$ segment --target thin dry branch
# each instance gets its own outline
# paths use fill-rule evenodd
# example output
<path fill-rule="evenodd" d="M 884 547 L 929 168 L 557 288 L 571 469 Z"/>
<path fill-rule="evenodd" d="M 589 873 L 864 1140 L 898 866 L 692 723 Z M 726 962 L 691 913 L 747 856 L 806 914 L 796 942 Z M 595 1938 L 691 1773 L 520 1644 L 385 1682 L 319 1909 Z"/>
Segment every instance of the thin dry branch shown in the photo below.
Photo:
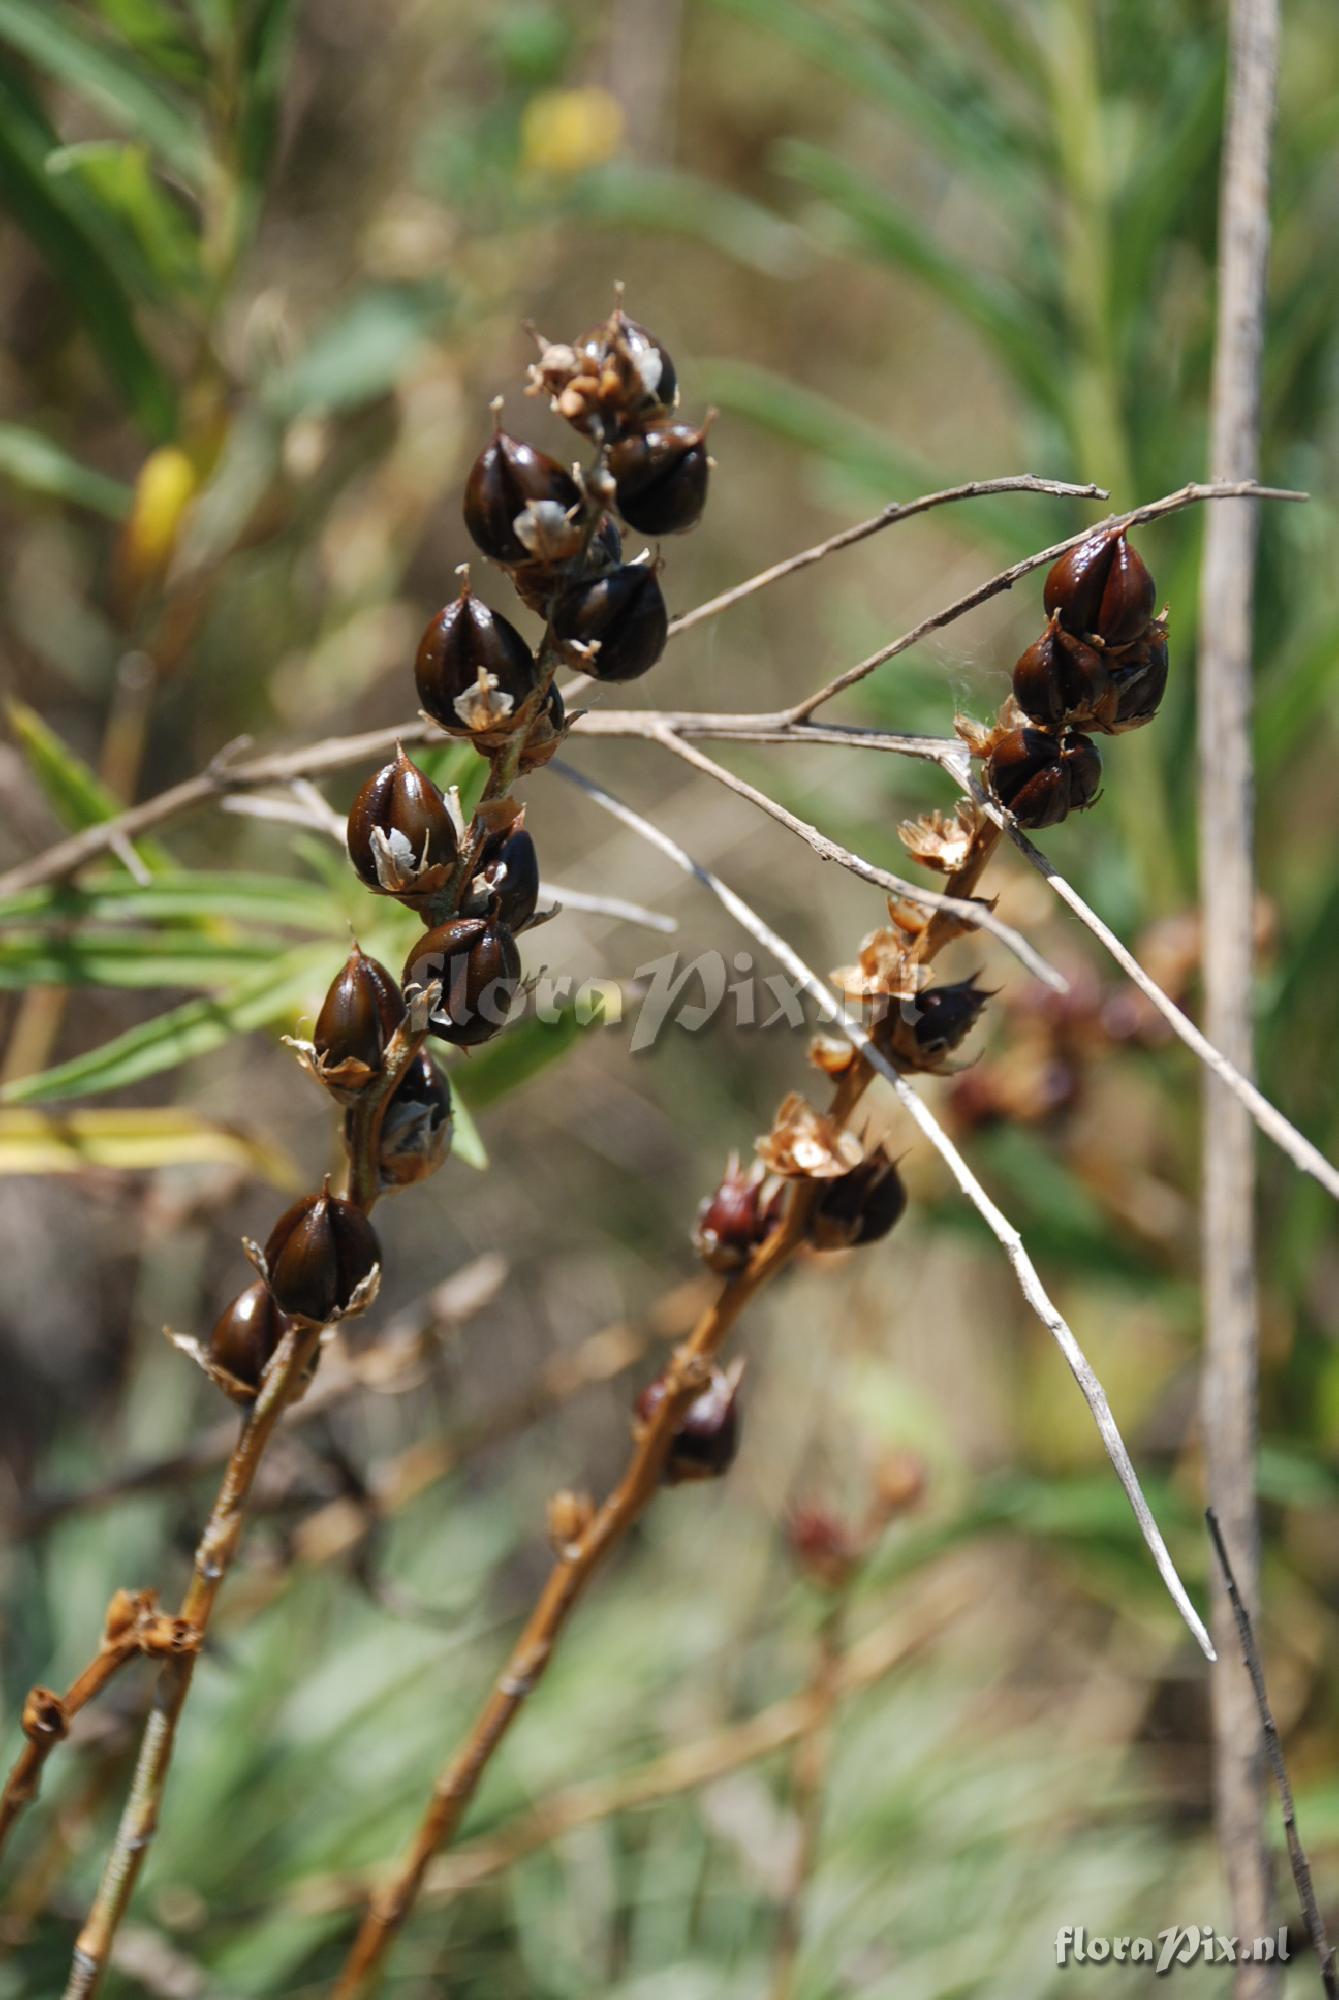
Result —
<path fill-rule="evenodd" d="M 907 503 L 891 503 L 873 516 L 775 564 L 675 619 L 669 629 L 673 637 L 739 604 L 760 591 L 894 525 L 942 505 L 1005 493 L 1040 493 L 1058 497 L 1100 500 L 1109 498 L 1107 489 L 1091 484 L 1071 484 L 1026 474 L 983 481 L 970 482 L 922 496 Z"/>
<path fill-rule="evenodd" d="M 1003 943 L 1033 975 L 1055 991 L 1068 991 L 1068 981 L 1036 951 L 1021 933 L 995 916 L 988 900 L 964 898 L 930 890 L 871 863 L 824 835 L 820 830 L 787 810 L 783 805 L 700 752 L 667 728 L 655 732 L 655 740 L 681 759 L 756 806 L 804 840 L 821 859 L 834 862 L 891 895 L 898 896 L 935 911 L 952 914 L 969 927 L 982 929 Z"/>
<path fill-rule="evenodd" d="M 1242 499 L 1215 511 L 1207 524 L 1201 580 L 1198 664 L 1198 795 L 1203 991 L 1206 1032 L 1238 1070 L 1249 1074 L 1254 1061 L 1254 905 L 1252 707 L 1257 503 Z M 1201 1265 L 1205 1329 L 1199 1405 L 1208 1499 L 1225 1523 L 1238 1557 L 1245 1605 L 1258 1604 L 1260 1556 L 1255 1477 L 1258 1419 L 1258 1288 L 1255 1247 L 1255 1153 L 1252 1126 L 1240 1102 L 1211 1073 L 1203 1079 Z M 1270 171 L 1281 32 L 1281 0 L 1230 0 L 1226 122 L 1220 184 L 1218 304 L 1210 417 L 1210 476 L 1253 480 L 1259 473 L 1261 376 L 1267 306 Z M 1265 1826 L 1267 1783 L 1246 1689 L 1239 1678 L 1215 1676 L 1211 1693 L 1215 1817 L 1234 1933 L 1264 1936 L 1272 1904 L 1272 1868 Z M 1239 1966 L 1233 1987 L 1238 2000 L 1265 2000 L 1280 1990 L 1281 1968 L 1272 1963 Z M 1232 1610 L 1221 1587 L 1212 1594 L 1212 1620 L 1221 1647 L 1232 1633 Z"/>
<path fill-rule="evenodd" d="M 398 742 L 408 747 L 443 740 L 439 730 L 421 715 L 396 727 L 325 740 L 290 751 L 245 759 L 246 738 L 224 749 L 202 772 L 108 820 L 78 832 L 0 875 L 0 898 L 71 876 L 98 856 L 169 821 L 227 795 L 319 777 L 393 754 Z M 691 718 L 716 727 L 689 728 L 690 717 L 667 711 L 658 718 L 683 734 L 729 733 L 732 724 L 790 732 L 819 706 L 935 630 L 944 627 L 1094 532 L 1093 526 L 994 576 L 793 708 L 772 713 Z M 1129 526 L 1152 520 L 1208 500 L 1248 496 L 1264 500 L 1303 501 L 1306 493 L 1239 482 L 1189 486 L 1112 520 Z M 591 734 L 644 733 L 607 727 L 608 718 L 593 714 L 579 719 L 576 729 Z M 926 739 L 886 739 L 912 746 Z M 934 754 L 909 747 L 907 754 Z"/>
<path fill-rule="evenodd" d="M 1339 2000 L 1335 1956 L 1315 1894 L 1309 1862 L 1298 1829 L 1294 1799 L 1278 1728 L 1269 1703 L 1261 1659 L 1254 1635 L 1252 1620 L 1241 1594 L 1215 1510 L 1206 1509 L 1206 1519 L 1240 1643 L 1267 1756 L 1279 1794 L 1290 1865 L 1321 1976 L 1327 2000 Z"/>
<path fill-rule="evenodd" d="M 1060 1347 L 1081 1390 L 1152 1557 L 1177 1608 L 1208 1660 L 1216 1657 L 1208 1635 L 1180 1579 L 1146 1500 L 1103 1390 L 1069 1326 L 1050 1299 L 1015 1227 L 993 1202 L 958 1149 L 918 1093 L 871 1042 L 859 1023 L 849 1018 L 828 987 L 775 931 L 734 891 L 709 869 L 693 860 L 669 835 L 564 763 L 552 766 L 618 819 L 637 832 L 711 892 L 735 919 L 762 944 L 809 994 L 825 1019 L 849 1039 L 868 1065 L 891 1085 L 898 1099 L 945 1162 L 960 1189 L 973 1204 L 1005 1252 L 1025 1299 Z"/>

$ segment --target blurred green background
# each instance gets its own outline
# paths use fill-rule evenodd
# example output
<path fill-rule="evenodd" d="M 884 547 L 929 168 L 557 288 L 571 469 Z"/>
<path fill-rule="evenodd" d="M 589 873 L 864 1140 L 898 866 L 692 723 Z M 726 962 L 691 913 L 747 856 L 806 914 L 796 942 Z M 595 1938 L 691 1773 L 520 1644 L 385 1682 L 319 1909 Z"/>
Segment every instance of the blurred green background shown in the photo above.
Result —
<path fill-rule="evenodd" d="M 604 316 L 615 280 L 675 355 L 688 414 L 720 408 L 707 523 L 665 553 L 677 611 L 893 498 L 1013 471 L 1101 481 L 1127 507 L 1204 473 L 1225 10 L 1205 0 L 622 0 L 296 4 L 272 0 L 0 0 L 0 532 L 9 731 L 0 753 L 6 863 L 190 773 L 240 735 L 277 746 L 410 717 L 412 647 L 468 551 L 457 496 L 499 390 L 514 428 L 565 454 L 568 434 L 521 390 L 529 320 L 562 339 Z M 502 1835 L 547 1794 L 696 1743 L 807 1684 L 820 1657 L 824 1594 L 796 1574 L 783 1523 L 798 1503 L 860 1516 L 889 1453 L 915 1453 L 925 1492 L 888 1530 L 845 1607 L 850 1633 L 904 1629 L 915 1656 L 843 1705 L 797 1961 L 784 1969 L 776 1940 L 797 1844 L 793 1764 L 784 1750 L 656 1804 L 606 1815 L 419 1911 L 393 1962 L 387 1993 L 415 1996 L 1033 1996 L 1059 1989 L 1054 1937 L 1228 1923 L 1210 1838 L 1205 1672 L 1160 1590 L 1069 1376 L 977 1223 L 919 1147 L 904 1162 L 914 1206 L 890 1242 L 795 1272 L 748 1318 L 744 1449 L 730 1480 L 660 1502 L 584 1611 L 470 1813 L 467 1842 Z M 543 1500 L 556 1484 L 601 1489 L 622 1462 L 628 1401 L 685 1315 L 694 1204 L 806 1074 L 803 1037 L 720 1020 L 630 1057 L 626 1028 L 511 1033 L 462 1073 L 472 1124 L 442 1176 L 380 1215 L 388 1282 L 358 1345 L 480 1257 L 487 1303 L 447 1333 L 401 1394 L 360 1394 L 283 1445 L 189 1708 L 166 1811 L 111 1992 L 237 1997 L 323 1993 L 349 1927 L 330 1878 L 393 1852 L 544 1569 Z M 316 1006 L 349 934 L 393 957 L 409 933 L 358 890 L 309 798 L 277 820 L 217 812 L 177 823 L 70 892 L 35 891 L 0 908 L 6 1098 L 0 1103 L 4 1703 L 10 1747 L 24 1689 L 79 1670 L 115 1584 L 179 1587 L 210 1476 L 84 1506 L 71 1497 L 216 1425 L 219 1399 L 161 1339 L 162 1324 L 203 1331 L 246 1275 L 237 1245 L 332 1161 L 330 1112 L 277 1042 Z M 933 1091 L 1090 1352 L 1196 1591 L 1206 1579 L 1196 1435 L 1198 1072 L 1160 1038 L 1036 879 L 1008 860 L 991 871 L 1004 913 L 1072 972 L 1076 999 L 1058 1010 L 989 942 L 954 948 L 1000 987 L 966 1078 Z M 1268 1094 L 1335 1156 L 1336 731 L 1339 45 L 1331 0 L 1287 8 L 1264 401 L 1263 474 L 1315 497 L 1262 520 L 1257 692 L 1261 1078 Z M 1323 1903 L 1337 1912 L 1339 1257 L 1324 1196 L 1261 1153 L 1265 1647 Z M 778 707 L 1085 515 L 1057 501 L 1014 496 L 944 511 L 869 542 L 684 637 L 631 699 L 668 706 Z M 1174 680 L 1156 728 L 1112 745 L 1099 812 L 1046 836 L 1048 852 L 1193 1011 L 1196 997 L 1193 655 L 1202 518 L 1187 512 L 1140 537 L 1172 616 Z M 14 1843 L 0 1997 L 56 1992 L 126 1783 L 147 1677 L 129 1673 L 85 1718 Z M 726 794 L 641 747 L 573 741 L 571 760 L 640 804 L 739 887 L 820 968 L 849 959 L 881 902 Z M 677 937 L 571 911 L 527 943 L 527 966 L 628 981 L 669 949 L 740 948 L 721 910 L 555 777 L 526 787 L 546 877 L 672 913 Z M 945 734 L 956 706 L 989 715 L 1041 613 L 1026 585 L 869 679 L 832 716 Z M 948 798 L 945 780 L 903 760 L 819 750 L 727 752 L 732 765 L 874 860 L 899 869 L 898 819 Z M 562 1356 L 594 1381 L 568 1397 L 527 1391 Z M 1082 1975 L 1131 1994 L 1138 1969 Z M 344 809 L 360 772 L 324 787 Z M 512 616 L 501 577 L 476 583 Z"/>

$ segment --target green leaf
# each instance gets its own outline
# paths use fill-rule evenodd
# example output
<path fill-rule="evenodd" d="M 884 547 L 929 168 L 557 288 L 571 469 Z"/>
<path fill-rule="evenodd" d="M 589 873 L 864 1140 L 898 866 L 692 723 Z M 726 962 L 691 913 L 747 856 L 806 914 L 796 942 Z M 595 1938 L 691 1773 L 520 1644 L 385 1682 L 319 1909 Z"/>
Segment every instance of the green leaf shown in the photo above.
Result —
<path fill-rule="evenodd" d="M 201 56 L 182 34 L 180 20 L 166 0 L 96 0 L 98 11 L 123 40 L 166 75 L 181 81 L 194 82 L 202 75 Z"/>
<path fill-rule="evenodd" d="M 121 810 L 120 804 L 84 762 L 68 747 L 33 709 L 12 697 L 6 704 L 6 713 L 12 730 L 25 757 L 52 809 L 66 826 L 76 830 L 107 821 Z M 170 866 L 163 849 L 153 842 L 145 840 L 137 850 L 148 868 Z"/>
<path fill-rule="evenodd" d="M 89 100 L 116 123 L 151 146 L 169 167 L 191 185 L 198 186 L 206 179 L 209 162 L 199 122 L 186 105 L 147 78 L 142 63 L 88 32 L 87 23 L 66 0 L 0 0 L 0 38 L 60 83 Z"/>
<path fill-rule="evenodd" d="M 114 922 L 123 918 L 138 922 L 225 919 L 327 934 L 338 928 L 341 914 L 324 888 L 290 877 L 256 873 L 170 869 L 143 885 L 119 876 L 90 876 L 77 885 L 54 884 L 23 891 L 0 903 L 0 921 Z"/>
<path fill-rule="evenodd" d="M 101 215 L 115 224 L 131 244 L 137 265 L 138 289 L 169 297 L 198 290 L 202 277 L 197 238 L 183 211 L 151 171 L 147 149 L 141 144 L 99 139 L 61 147 L 48 154 L 45 165 L 50 177 L 73 176 L 83 185 Z"/>
<path fill-rule="evenodd" d="M 1001 276 L 978 274 L 964 257 L 942 247 L 932 231 L 902 205 L 825 149 L 800 141 L 786 141 L 776 151 L 780 169 L 829 203 L 849 237 L 851 248 L 874 253 L 888 263 L 919 278 L 988 342 L 1007 369 L 1041 407 L 1058 416 L 1066 411 L 1066 375 L 1040 305 Z"/>
<path fill-rule="evenodd" d="M 450 1071 L 455 1097 L 464 1097 L 474 1110 L 484 1110 L 566 1055 L 586 1030 L 604 1024 L 605 1008 L 598 999 L 593 1014 L 582 1020 L 571 1003 L 563 1007 L 551 1023 L 532 1015 L 498 1036 L 484 1051 L 457 1065 Z"/>
<path fill-rule="evenodd" d="M 280 104 L 287 75 L 296 14 L 294 0 L 258 0 L 252 9 L 241 52 L 242 104 L 238 149 L 242 180 L 255 203 L 268 171 L 278 126 Z"/>
<path fill-rule="evenodd" d="M 195 932 L 112 932 L 80 931 L 65 935 L 33 930 L 0 934 L 0 990 L 16 990 L 39 985 L 91 985 L 138 989 L 216 986 L 221 978 L 247 975 L 255 966 L 271 963 L 281 947 L 275 938 L 251 935 L 244 941 L 202 936 Z"/>
<path fill-rule="evenodd" d="M 122 1171 L 144 1171 L 184 1165 L 219 1164 L 241 1167 L 284 1189 L 300 1186 L 299 1170 L 282 1150 L 190 1111 L 174 1108 L 138 1108 L 131 1110 L 97 1109 L 58 1114 L 22 1109 L 0 1110 L 0 1174 L 42 1174 L 85 1171 L 92 1167 Z"/>
<path fill-rule="evenodd" d="M 0 424 L 0 476 L 28 491 L 84 507 L 115 520 L 123 518 L 129 510 L 133 493 L 127 485 L 83 465 L 43 433 L 18 425 Z"/>
<path fill-rule="evenodd" d="M 317 334 L 304 352 L 266 386 L 266 403 L 277 416 L 291 417 L 310 410 L 345 409 L 388 393 L 441 322 L 448 309 L 448 294 L 440 284 L 382 286 L 359 295 Z"/>
<path fill-rule="evenodd" d="M 802 273 L 812 261 L 800 231 L 761 205 L 715 183 L 684 172 L 635 166 L 623 159 L 576 177 L 565 191 L 561 206 L 564 213 L 582 221 L 697 238 L 749 268 L 772 277 L 793 278 Z"/>
<path fill-rule="evenodd" d="M 481 1134 L 468 1106 L 457 1091 L 453 1091 L 453 1120 L 452 1157 L 478 1171 L 486 1171 L 488 1164 L 488 1156 Z"/>
<path fill-rule="evenodd" d="M 166 441 L 174 433 L 175 387 L 140 335 L 129 298 L 116 269 L 82 213 L 77 191 L 49 177 L 44 168 L 55 141 L 37 107 L 15 79 L 0 72 L 0 201 L 28 237 L 66 293 L 97 348 L 107 372 L 144 432 L 155 441 Z"/>
<path fill-rule="evenodd" d="M 292 1014 L 312 999 L 323 978 L 322 955 L 309 945 L 271 960 L 264 969 L 218 996 L 191 1000 L 49 1070 L 13 1081 L 0 1092 L 0 1101 L 15 1104 L 45 1102 L 119 1089 L 180 1066 L 234 1038 Z"/>

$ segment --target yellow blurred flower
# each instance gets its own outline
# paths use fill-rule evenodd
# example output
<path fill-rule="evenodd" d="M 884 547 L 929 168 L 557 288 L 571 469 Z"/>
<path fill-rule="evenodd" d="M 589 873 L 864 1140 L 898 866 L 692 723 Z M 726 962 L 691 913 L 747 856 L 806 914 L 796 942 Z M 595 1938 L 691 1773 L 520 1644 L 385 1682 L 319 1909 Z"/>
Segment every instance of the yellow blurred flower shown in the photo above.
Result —
<path fill-rule="evenodd" d="M 624 135 L 625 121 L 621 104 L 606 90 L 596 86 L 542 91 L 529 100 L 521 119 L 521 165 L 524 172 L 565 177 L 575 175 L 609 160 L 616 152 Z"/>
<path fill-rule="evenodd" d="M 134 589 L 164 571 L 175 547 L 186 510 L 198 491 L 201 470 L 189 454 L 178 446 L 163 446 L 152 451 L 142 464 L 136 483 L 131 511 L 124 534 L 122 554 L 124 580 Z"/>

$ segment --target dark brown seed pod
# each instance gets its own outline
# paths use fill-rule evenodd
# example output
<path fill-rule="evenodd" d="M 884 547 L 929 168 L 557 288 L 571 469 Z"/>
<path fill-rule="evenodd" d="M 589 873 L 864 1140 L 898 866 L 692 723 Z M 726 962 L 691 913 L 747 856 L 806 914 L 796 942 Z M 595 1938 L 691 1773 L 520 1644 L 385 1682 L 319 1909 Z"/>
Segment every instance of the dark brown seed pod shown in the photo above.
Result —
<path fill-rule="evenodd" d="M 814 1247 L 821 1250 L 836 1250 L 879 1240 L 890 1232 L 904 1213 L 907 1199 L 904 1185 L 894 1164 L 880 1153 L 845 1175 L 821 1183 L 819 1195 L 810 1220 L 809 1237 Z"/>
<path fill-rule="evenodd" d="M 1011 811 L 1021 826 L 1037 830 L 1063 822 L 1071 809 L 1083 810 L 1094 802 L 1101 781 L 1101 758 L 1097 747 L 1086 736 L 1070 731 L 1057 736 L 1026 727 L 1005 732 L 996 743 L 986 764 L 986 783 L 997 801 Z"/>
<path fill-rule="evenodd" d="M 1055 614 L 1040 638 L 1020 656 L 1013 671 L 1012 683 L 1015 700 L 1024 713 L 1042 726 L 1054 729 L 1067 722 L 1090 726 L 1108 696 L 1110 683 L 1105 654 L 1065 632 Z"/>
<path fill-rule="evenodd" d="M 520 956 L 510 929 L 499 918 L 492 917 L 456 918 L 426 933 L 407 959 L 403 976 L 405 987 L 440 981 L 442 991 L 428 1023 L 431 1034 L 456 1046 L 477 1046 L 492 1038 L 504 1025 L 518 995 L 520 982 Z"/>
<path fill-rule="evenodd" d="M 534 916 L 540 889 L 540 874 L 536 846 L 530 834 L 522 827 L 516 827 L 488 843 L 480 869 L 471 886 L 471 900 L 478 893 L 483 904 L 496 914 L 514 935 L 524 929 Z"/>
<path fill-rule="evenodd" d="M 627 437 L 613 446 L 608 456 L 608 468 L 615 481 L 618 509 L 625 520 L 642 534 L 657 536 L 684 531 L 697 524 L 705 507 L 709 477 L 705 429 L 677 423 Z"/>
<path fill-rule="evenodd" d="M 344 1312 L 381 1261 L 376 1235 L 362 1210 L 353 1203 L 330 1193 L 327 1185 L 320 1194 L 307 1196 L 294 1203 L 276 1222 L 265 1244 L 264 1261 L 270 1293 L 283 1312 L 316 1324 L 325 1324 Z"/>
<path fill-rule="evenodd" d="M 739 1422 L 737 1401 L 739 1372 L 712 1367 L 710 1383 L 687 1408 L 676 1427 L 664 1466 L 664 1482 L 669 1484 L 723 1477 L 733 1462 L 739 1447 Z M 639 1427 L 649 1425 L 665 1398 L 666 1382 L 660 1376 L 643 1389 L 635 1406 Z"/>
<path fill-rule="evenodd" d="M 678 397 L 677 371 L 669 354 L 656 336 L 617 307 L 608 319 L 581 337 L 575 346 L 582 373 L 597 384 L 596 401 L 608 428 L 673 409 Z"/>
<path fill-rule="evenodd" d="M 449 1081 L 425 1049 L 419 1051 L 392 1095 L 383 1116 L 379 1146 L 379 1169 L 384 1188 L 404 1187 L 427 1177 L 438 1169 L 449 1153 L 453 1129 L 452 1096 Z"/>
<path fill-rule="evenodd" d="M 365 955 L 355 942 L 345 964 L 329 988 L 316 1022 L 312 1041 L 322 1079 L 346 1088 L 359 1088 L 380 1071 L 386 1047 L 405 1015 L 405 1003 L 399 987 L 390 972 L 375 959 Z"/>
<path fill-rule="evenodd" d="M 560 597 L 553 611 L 553 629 L 560 639 L 596 649 L 580 663 L 583 671 L 604 682 L 622 682 L 638 678 L 657 663 L 668 637 L 668 611 L 653 567 L 643 564 L 625 565 L 571 588 Z"/>
<path fill-rule="evenodd" d="M 976 985 L 977 974 L 973 974 L 966 980 L 928 988 L 901 1004 L 919 1052 L 925 1056 L 936 1059 L 956 1049 L 972 1030 L 992 993 Z"/>
<path fill-rule="evenodd" d="M 1110 646 L 1128 645 L 1140 636 L 1153 614 L 1157 585 L 1123 530 L 1102 532 L 1077 545 L 1057 560 L 1048 574 L 1044 588 L 1044 603 L 1048 614 L 1056 614 L 1065 630 L 1078 637 L 1094 635 Z"/>
<path fill-rule="evenodd" d="M 208 1358 L 243 1385 L 258 1390 L 265 1369 L 291 1323 L 280 1310 L 266 1284 L 258 1279 L 236 1296 L 218 1317 L 208 1339 Z"/>
<path fill-rule="evenodd" d="M 720 1185 L 698 1208 L 692 1239 L 699 1255 L 711 1270 L 724 1274 L 741 1269 L 779 1223 L 784 1192 L 776 1183 L 769 1188 L 760 1162 L 741 1172 L 737 1156 L 732 1155 Z"/>
<path fill-rule="evenodd" d="M 348 818 L 347 843 L 350 859 L 361 880 L 374 890 L 394 896 L 410 906 L 427 901 L 447 886 L 458 859 L 457 832 L 442 791 L 399 749 L 394 760 L 373 774 L 359 791 Z"/>
<path fill-rule="evenodd" d="M 476 544 L 487 555 L 504 565 L 523 564 L 532 560 L 533 553 L 517 530 L 516 521 L 533 505 L 552 505 L 566 513 L 581 506 L 581 493 L 571 475 L 556 460 L 499 428 L 475 461 L 465 484 L 463 506 L 464 523 Z"/>
<path fill-rule="evenodd" d="M 466 580 L 459 596 L 433 618 L 420 641 L 415 666 L 416 685 L 423 708 L 449 734 L 467 737 L 505 725 L 536 687 L 536 666 L 531 650 L 514 626 L 475 597 Z"/>
<path fill-rule="evenodd" d="M 1155 619 L 1142 639 L 1120 652 L 1110 656 L 1111 694 L 1102 720 L 1096 725 L 1111 734 L 1120 734 L 1144 726 L 1154 718 L 1162 702 L 1168 680 L 1169 660 L 1166 625 Z"/>

